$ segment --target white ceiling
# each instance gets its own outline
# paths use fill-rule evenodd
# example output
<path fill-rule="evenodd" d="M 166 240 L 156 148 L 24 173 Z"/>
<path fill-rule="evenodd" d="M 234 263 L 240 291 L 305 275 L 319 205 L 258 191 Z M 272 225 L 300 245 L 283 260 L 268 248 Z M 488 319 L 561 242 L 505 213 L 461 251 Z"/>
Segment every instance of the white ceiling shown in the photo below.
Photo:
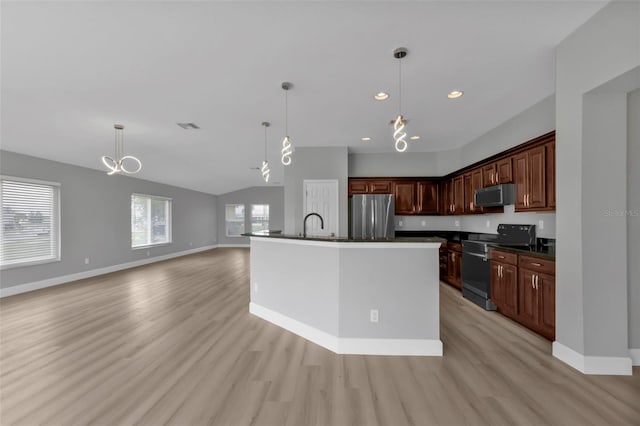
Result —
<path fill-rule="evenodd" d="M 282 180 L 283 171 L 279 161 L 279 145 L 284 133 L 284 95 L 280 82 L 289 81 L 295 85 L 289 92 L 289 130 L 294 146 L 348 146 L 351 152 L 393 152 L 390 121 L 397 114 L 398 61 L 391 56 L 395 47 L 406 46 L 410 53 L 403 61 L 403 111 L 409 120 L 408 133 L 422 136 L 407 151 L 440 151 L 460 147 L 554 92 L 554 47 L 603 6 L 604 2 L 498 2 L 184 2 L 24 2 L 2 2 L 2 64 L 2 149 L 102 170 L 100 156 L 113 152 L 113 123 L 125 124 L 125 151 L 142 159 L 143 169 L 137 177 L 216 194 L 262 184 L 259 172 L 248 168 L 258 166 L 263 157 L 263 121 L 269 121 L 269 155 L 274 183 Z M 391 100 L 376 103 L 371 96 L 380 90 L 389 91 Z M 465 96 L 453 102 L 445 96 L 452 89 L 464 89 Z M 176 122 L 195 122 L 202 130 L 183 131 Z M 374 138 L 369 143 L 359 140 L 364 135 Z"/>

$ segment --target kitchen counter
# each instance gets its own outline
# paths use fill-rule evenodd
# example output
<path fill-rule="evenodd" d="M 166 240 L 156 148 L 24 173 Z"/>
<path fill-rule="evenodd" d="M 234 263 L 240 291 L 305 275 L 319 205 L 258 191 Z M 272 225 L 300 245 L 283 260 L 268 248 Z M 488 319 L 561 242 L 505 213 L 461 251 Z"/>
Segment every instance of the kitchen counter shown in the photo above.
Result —
<path fill-rule="evenodd" d="M 442 356 L 442 343 L 439 337 L 439 249 L 443 240 L 439 238 L 404 238 L 389 240 L 368 241 L 339 238 L 305 238 L 274 233 L 248 234 L 251 240 L 250 281 L 250 313 L 273 323 L 336 353 L 351 354 Z"/>
<path fill-rule="evenodd" d="M 555 245 L 551 246 L 540 246 L 527 248 L 519 247 L 504 246 L 499 244 L 489 244 L 489 247 L 492 248 L 498 249 L 502 251 L 514 253 L 519 254 L 524 254 L 532 256 L 537 257 L 553 260 L 555 260 Z"/>
<path fill-rule="evenodd" d="M 284 234 L 279 232 L 259 231 L 260 232 L 242 234 L 243 236 L 252 237 L 260 237 L 306 241 L 336 242 L 339 243 L 407 243 L 442 243 L 448 241 L 444 238 L 432 236 L 426 237 L 399 236 L 394 238 L 384 239 L 377 239 L 373 240 L 369 239 L 357 239 L 344 237 L 318 236 L 310 236 L 304 237 L 300 235 Z"/>

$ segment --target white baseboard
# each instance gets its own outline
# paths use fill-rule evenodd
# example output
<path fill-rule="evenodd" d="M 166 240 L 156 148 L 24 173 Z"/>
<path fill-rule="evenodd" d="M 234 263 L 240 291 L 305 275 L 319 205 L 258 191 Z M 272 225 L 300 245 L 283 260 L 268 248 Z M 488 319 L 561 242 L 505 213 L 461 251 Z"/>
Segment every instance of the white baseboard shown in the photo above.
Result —
<path fill-rule="evenodd" d="M 216 248 L 219 246 L 211 245 L 193 249 L 142 259 L 136 261 L 90 270 L 80 272 L 51 278 L 35 282 L 27 283 L 0 289 L 0 298 L 6 297 L 27 292 L 41 289 L 96 276 L 118 271 L 157 262 L 187 255 Z"/>
<path fill-rule="evenodd" d="M 632 349 L 634 348 L 630 349 L 629 350 L 633 366 L 640 366 L 640 349 Z"/>
<path fill-rule="evenodd" d="M 585 374 L 602 375 L 632 375 L 632 361 L 631 357 L 586 356 L 556 341 L 552 345 L 552 350 L 553 356 L 559 359 L 579 371 Z"/>
<path fill-rule="evenodd" d="M 218 244 L 217 247 L 220 248 L 239 248 L 237 247 L 249 248 L 250 246 L 250 244 Z"/>
<path fill-rule="evenodd" d="M 250 313 L 272 323 L 336 353 L 340 354 L 385 355 L 428 356 L 442 356 L 443 352 L 442 342 L 438 339 L 384 339 L 362 338 L 340 338 L 269 309 L 251 302 L 249 308 Z"/>

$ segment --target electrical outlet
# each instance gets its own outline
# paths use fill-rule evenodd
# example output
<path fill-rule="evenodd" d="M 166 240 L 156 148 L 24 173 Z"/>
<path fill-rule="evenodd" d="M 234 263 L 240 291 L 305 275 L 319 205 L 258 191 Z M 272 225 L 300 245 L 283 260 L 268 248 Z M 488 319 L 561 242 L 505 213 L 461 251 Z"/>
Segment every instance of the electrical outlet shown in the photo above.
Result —
<path fill-rule="evenodd" d="M 404 226 L 403 225 L 403 221 L 401 220 L 399 220 L 398 225 L 400 227 Z"/>
<path fill-rule="evenodd" d="M 255 281 L 253 285 L 254 291 L 255 292 L 257 293 L 259 289 L 258 283 L 256 282 Z"/>
<path fill-rule="evenodd" d="M 424 220 L 421 221 L 421 226 L 424 227 L 426 227 L 426 221 Z"/>
<path fill-rule="evenodd" d="M 491 225 L 490 220 L 487 220 L 486 223 L 486 227 L 489 228 L 490 228 Z"/>
<path fill-rule="evenodd" d="M 459 220 L 455 220 L 454 225 L 456 227 L 460 227 L 460 222 Z"/>
<path fill-rule="evenodd" d="M 192 247 L 193 245 L 192 241 L 191 243 L 190 241 L 189 246 Z"/>
<path fill-rule="evenodd" d="M 85 265 L 88 265 L 90 263 L 90 259 L 89 258 L 85 258 L 84 261 Z"/>
<path fill-rule="evenodd" d="M 543 230 L 544 228 L 544 222 L 543 220 L 539 220 L 538 224 L 538 228 L 539 230 Z"/>
<path fill-rule="evenodd" d="M 379 311 L 376 309 L 371 309 L 370 312 L 370 322 L 374 323 L 378 323 L 379 319 Z"/>

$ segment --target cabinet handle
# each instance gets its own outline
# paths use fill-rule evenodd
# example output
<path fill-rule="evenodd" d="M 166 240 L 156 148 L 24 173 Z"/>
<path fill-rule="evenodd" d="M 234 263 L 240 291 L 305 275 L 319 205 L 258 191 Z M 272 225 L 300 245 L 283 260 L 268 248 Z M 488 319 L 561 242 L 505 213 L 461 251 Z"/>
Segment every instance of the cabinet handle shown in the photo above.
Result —
<path fill-rule="evenodd" d="M 541 264 L 536 262 L 532 262 L 531 265 L 539 267 L 542 266 Z"/>
<path fill-rule="evenodd" d="M 496 172 L 496 183 L 495 181 L 496 185 L 499 181 L 499 172 Z"/>
<path fill-rule="evenodd" d="M 531 278 L 531 282 L 532 288 L 535 288 L 534 279 L 534 275 L 532 275 Z"/>
<path fill-rule="evenodd" d="M 539 288 L 539 277 L 540 276 L 536 275 L 536 281 L 535 279 L 536 286 L 536 290 L 540 289 Z"/>
<path fill-rule="evenodd" d="M 500 276 L 503 277 L 503 267 L 504 266 L 500 265 Z"/>
<path fill-rule="evenodd" d="M 502 259 L 506 258 L 504 256 L 500 255 L 499 254 L 498 258 Z"/>

